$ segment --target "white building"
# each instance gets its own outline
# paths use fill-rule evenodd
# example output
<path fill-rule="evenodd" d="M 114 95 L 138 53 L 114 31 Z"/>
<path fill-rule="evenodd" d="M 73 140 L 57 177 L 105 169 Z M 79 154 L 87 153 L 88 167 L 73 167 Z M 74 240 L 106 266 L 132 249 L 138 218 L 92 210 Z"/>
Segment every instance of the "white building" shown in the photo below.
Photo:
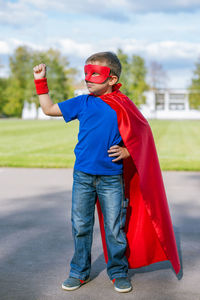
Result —
<path fill-rule="evenodd" d="M 141 105 L 140 110 L 146 118 L 163 119 L 200 119 L 200 111 L 189 108 L 189 102 L 188 98 L 189 94 L 186 89 L 162 89 L 155 91 L 151 91 L 145 92 L 146 100 L 145 104 Z"/>
<path fill-rule="evenodd" d="M 140 106 L 140 110 L 145 117 L 151 119 L 200 119 L 200 111 L 189 108 L 188 91 L 185 89 L 162 89 L 155 91 L 151 91 L 145 92 L 146 99 L 146 103 Z M 46 116 L 40 107 L 37 111 L 34 103 L 30 104 L 25 102 L 22 115 L 22 119 L 48 119 L 52 117 Z M 75 96 L 88 93 L 88 89 L 81 88 L 76 90 L 75 91 Z"/>
<path fill-rule="evenodd" d="M 22 112 L 22 119 L 48 119 L 52 118 L 44 114 L 41 107 L 40 106 L 37 110 L 36 105 L 35 103 L 29 103 L 26 101 L 25 100 L 24 105 Z"/>

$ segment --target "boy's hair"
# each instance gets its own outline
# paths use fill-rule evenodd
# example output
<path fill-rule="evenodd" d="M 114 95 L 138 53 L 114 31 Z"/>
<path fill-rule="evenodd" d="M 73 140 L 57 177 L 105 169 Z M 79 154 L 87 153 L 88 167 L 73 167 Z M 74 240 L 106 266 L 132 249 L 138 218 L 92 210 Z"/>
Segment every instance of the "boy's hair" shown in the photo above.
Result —
<path fill-rule="evenodd" d="M 111 74 L 115 75 L 119 78 L 118 79 L 120 78 L 121 70 L 122 69 L 120 61 L 115 53 L 111 52 L 99 52 L 97 53 L 96 53 L 87 58 L 86 63 L 87 65 L 89 62 L 93 62 L 97 61 L 101 62 L 105 62 L 108 67 L 110 68 L 111 72 Z"/>

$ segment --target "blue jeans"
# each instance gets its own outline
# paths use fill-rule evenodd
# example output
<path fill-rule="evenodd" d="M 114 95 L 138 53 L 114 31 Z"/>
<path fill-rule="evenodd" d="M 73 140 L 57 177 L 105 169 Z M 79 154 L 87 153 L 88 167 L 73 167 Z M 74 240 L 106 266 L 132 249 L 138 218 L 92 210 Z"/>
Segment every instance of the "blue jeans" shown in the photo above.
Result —
<path fill-rule="evenodd" d="M 124 196 L 124 192 L 123 175 L 92 175 L 84 173 L 80 171 L 74 170 L 73 179 L 74 177 L 72 196 L 72 230 L 75 249 L 71 264 L 70 276 L 84 280 L 89 276 L 91 268 L 91 250 L 93 235 L 94 216 L 96 199 L 98 195 L 104 219 L 104 224 L 108 254 L 107 272 L 109 277 L 111 280 L 118 277 L 126 277 L 128 270 L 128 263 L 125 254 L 127 244 L 124 230 L 126 214 L 127 201 Z"/>

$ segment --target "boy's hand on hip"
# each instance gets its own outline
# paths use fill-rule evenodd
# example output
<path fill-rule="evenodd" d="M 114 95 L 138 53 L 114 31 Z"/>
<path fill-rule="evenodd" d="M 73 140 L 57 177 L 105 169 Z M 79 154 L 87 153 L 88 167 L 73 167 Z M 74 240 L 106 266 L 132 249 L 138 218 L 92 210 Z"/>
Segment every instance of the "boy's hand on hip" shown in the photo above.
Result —
<path fill-rule="evenodd" d="M 129 157 L 130 155 L 130 154 L 127 149 L 128 148 L 117 146 L 119 145 L 115 145 L 111 147 L 110 147 L 109 151 L 108 149 L 109 157 L 117 157 L 111 161 L 113 162 L 116 162 L 122 159 L 125 159 Z"/>
<path fill-rule="evenodd" d="M 38 65 L 33 68 L 34 74 L 34 79 L 41 79 L 46 77 L 46 66 L 45 64 L 41 64 L 39 65 Z"/>

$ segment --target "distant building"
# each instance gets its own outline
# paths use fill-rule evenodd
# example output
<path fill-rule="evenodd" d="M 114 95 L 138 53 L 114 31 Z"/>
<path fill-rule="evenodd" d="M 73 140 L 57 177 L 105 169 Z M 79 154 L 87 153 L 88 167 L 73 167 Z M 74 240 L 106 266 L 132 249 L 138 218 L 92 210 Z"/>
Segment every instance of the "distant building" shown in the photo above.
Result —
<path fill-rule="evenodd" d="M 158 90 L 145 92 L 146 99 L 146 103 L 140 106 L 140 110 L 146 118 L 161 119 L 200 119 L 200 111 L 192 109 L 190 109 L 189 104 L 189 95 L 188 90 L 184 89 L 160 89 Z"/>
<path fill-rule="evenodd" d="M 26 101 L 25 100 L 24 105 L 22 112 L 22 119 L 48 119 L 52 118 L 44 114 L 41 107 L 40 106 L 37 110 L 36 105 L 35 103 L 29 103 Z"/>
<path fill-rule="evenodd" d="M 160 89 L 158 90 L 145 92 L 146 99 L 146 103 L 140 106 L 140 110 L 144 116 L 148 119 L 200 119 L 200 111 L 189 108 L 188 91 L 185 89 Z M 45 115 L 40 107 L 37 112 L 35 103 L 29 103 L 25 102 L 22 115 L 22 119 L 47 119 L 52 118 Z M 79 88 L 75 90 L 74 96 L 77 96 L 88 93 L 88 90 L 83 87 Z"/>
<path fill-rule="evenodd" d="M 35 103 L 29 103 L 26 101 L 25 100 L 24 105 L 22 112 L 22 119 L 36 119 L 37 117 L 37 111 Z"/>

